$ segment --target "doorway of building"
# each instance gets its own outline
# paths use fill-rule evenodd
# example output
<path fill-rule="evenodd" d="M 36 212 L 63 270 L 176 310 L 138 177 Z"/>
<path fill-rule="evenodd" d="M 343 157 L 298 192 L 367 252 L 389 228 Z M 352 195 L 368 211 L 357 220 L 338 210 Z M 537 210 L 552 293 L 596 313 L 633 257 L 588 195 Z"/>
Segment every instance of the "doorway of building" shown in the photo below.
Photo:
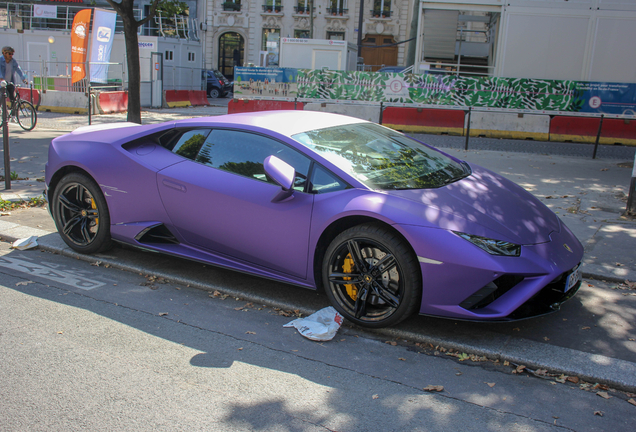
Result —
<path fill-rule="evenodd" d="M 393 36 L 379 35 L 367 35 L 362 42 L 361 57 L 364 57 L 364 63 L 366 66 L 370 66 L 369 70 L 374 71 L 378 70 L 383 66 L 393 66 L 397 65 L 398 47 L 395 43 Z"/>
<path fill-rule="evenodd" d="M 218 70 L 227 78 L 232 82 L 234 78 L 234 66 L 242 66 L 244 57 L 244 38 L 239 34 L 235 32 L 228 32 L 220 36 L 219 41 L 219 47 Z"/>

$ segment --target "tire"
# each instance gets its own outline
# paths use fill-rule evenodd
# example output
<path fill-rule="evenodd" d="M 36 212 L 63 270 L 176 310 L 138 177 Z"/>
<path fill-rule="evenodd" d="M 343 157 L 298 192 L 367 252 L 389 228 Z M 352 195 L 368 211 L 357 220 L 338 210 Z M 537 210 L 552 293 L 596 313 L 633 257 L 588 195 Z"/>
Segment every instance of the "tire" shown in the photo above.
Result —
<path fill-rule="evenodd" d="M 52 213 L 59 233 L 66 244 L 76 251 L 85 254 L 91 254 L 107 250 L 112 246 L 112 240 L 110 234 L 110 220 L 108 208 L 105 198 L 98 185 L 89 177 L 80 173 L 72 173 L 63 177 L 55 189 L 51 203 Z"/>
<path fill-rule="evenodd" d="M 219 94 L 219 89 L 215 88 L 211 88 L 209 92 L 209 97 L 212 98 L 218 98 L 220 93 Z"/>
<path fill-rule="evenodd" d="M 417 259 L 407 244 L 390 230 L 378 224 L 364 224 L 345 230 L 332 241 L 323 258 L 322 273 L 324 288 L 333 306 L 348 320 L 362 327 L 377 328 L 395 325 L 413 314 L 420 304 L 422 290 L 421 273 Z"/>
<path fill-rule="evenodd" d="M 17 122 L 24 130 L 29 131 L 33 129 L 36 125 L 37 121 L 37 115 L 34 106 L 29 102 L 25 101 L 21 101 L 18 107 L 16 114 Z"/>

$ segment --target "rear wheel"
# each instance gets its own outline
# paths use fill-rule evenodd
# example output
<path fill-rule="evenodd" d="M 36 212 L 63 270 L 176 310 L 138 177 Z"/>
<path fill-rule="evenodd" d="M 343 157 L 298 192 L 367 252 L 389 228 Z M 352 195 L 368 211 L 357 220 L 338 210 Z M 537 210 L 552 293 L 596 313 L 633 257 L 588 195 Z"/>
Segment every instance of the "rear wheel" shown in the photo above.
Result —
<path fill-rule="evenodd" d="M 64 241 L 73 249 L 80 253 L 91 254 L 106 250 L 113 244 L 110 235 L 110 219 L 106 201 L 98 185 L 89 177 L 80 173 L 71 173 L 62 178 L 55 190 L 52 201 L 52 211 L 58 231 Z"/>
<path fill-rule="evenodd" d="M 219 94 L 219 90 L 216 88 L 211 88 L 210 92 L 209 93 L 209 97 L 212 98 L 218 98 L 220 93 Z"/>
<path fill-rule="evenodd" d="M 37 120 L 36 113 L 34 106 L 29 102 L 25 101 L 21 101 L 16 112 L 16 116 L 18 124 L 25 130 L 28 131 L 32 130 L 36 125 Z"/>
<path fill-rule="evenodd" d="M 349 320 L 361 326 L 377 328 L 395 325 L 414 313 L 420 302 L 422 289 L 420 269 L 416 258 L 404 240 L 386 228 L 378 224 L 366 224 L 350 228 L 335 238 L 327 249 L 323 263 L 323 279 L 326 292 L 335 308 Z"/>

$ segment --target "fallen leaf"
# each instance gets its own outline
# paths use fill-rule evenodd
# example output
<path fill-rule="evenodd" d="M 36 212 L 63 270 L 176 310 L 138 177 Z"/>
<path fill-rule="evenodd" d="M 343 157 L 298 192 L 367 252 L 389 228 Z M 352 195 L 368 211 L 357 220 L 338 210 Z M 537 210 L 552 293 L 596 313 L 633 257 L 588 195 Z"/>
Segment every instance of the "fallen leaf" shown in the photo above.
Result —
<path fill-rule="evenodd" d="M 250 331 L 246 331 L 245 335 L 246 334 L 251 334 L 255 335 L 257 333 Z"/>
<path fill-rule="evenodd" d="M 503 365 L 505 366 L 509 366 L 509 362 L 508 361 L 504 361 Z"/>
<path fill-rule="evenodd" d="M 523 365 L 519 365 L 514 371 L 513 369 L 513 374 L 515 374 L 522 373 L 526 368 L 527 367 Z"/>
<path fill-rule="evenodd" d="M 58 331 L 57 334 L 63 334 L 63 331 Z"/>
<path fill-rule="evenodd" d="M 593 387 L 593 389 L 597 390 L 598 389 L 607 391 L 608 389 L 609 391 L 609 386 L 605 384 L 596 383 Z"/>
<path fill-rule="evenodd" d="M 609 393 L 602 391 L 600 391 L 595 394 L 605 399 L 609 399 L 613 397 L 608 394 Z"/>
<path fill-rule="evenodd" d="M 535 371 L 535 375 L 541 376 L 545 376 L 546 375 L 548 371 L 544 369 L 538 369 Z"/>
<path fill-rule="evenodd" d="M 400 358 L 402 357 L 398 358 L 398 360 L 405 361 L 407 360 L 404 358 Z"/>
<path fill-rule="evenodd" d="M 238 311 L 240 310 L 243 310 L 244 308 L 244 306 L 239 307 L 233 309 L 235 310 Z"/>
<path fill-rule="evenodd" d="M 389 344 L 393 346 L 396 346 L 397 344 L 397 342 L 393 341 L 387 341 L 384 343 Z"/>
<path fill-rule="evenodd" d="M 604 413 L 601 411 L 594 411 L 594 415 L 598 415 L 598 416 L 602 417 Z"/>
<path fill-rule="evenodd" d="M 97 261 L 93 263 L 90 264 L 93 266 L 100 266 L 101 262 L 102 261 Z"/>
<path fill-rule="evenodd" d="M 575 376 L 568 376 L 566 380 L 575 384 L 579 383 L 580 380 L 579 377 Z"/>
<path fill-rule="evenodd" d="M 379 397 L 379 395 L 375 394 L 372 396 L 372 399 L 378 399 Z"/>
<path fill-rule="evenodd" d="M 608 171 L 608 168 L 603 168 L 599 171 Z"/>
<path fill-rule="evenodd" d="M 581 330 L 588 330 L 592 327 L 586 326 L 584 327 L 582 327 Z"/>
<path fill-rule="evenodd" d="M 422 390 L 430 392 L 436 391 L 434 392 L 440 392 L 444 390 L 444 387 L 440 385 L 428 385 Z"/>
<path fill-rule="evenodd" d="M 632 399 L 629 399 L 628 402 L 629 403 L 635 406 L 636 406 L 636 399 L 635 401 L 632 397 Z"/>
<path fill-rule="evenodd" d="M 495 383 L 490 383 L 486 382 L 487 385 L 491 388 L 492 388 L 497 384 Z"/>
<path fill-rule="evenodd" d="M 167 313 L 163 312 L 158 314 L 160 316 L 165 316 L 169 314 Z"/>
<path fill-rule="evenodd" d="M 542 338 L 546 341 L 547 341 L 551 340 L 547 337 Z"/>
<path fill-rule="evenodd" d="M 25 286 L 31 283 L 35 283 L 32 281 L 22 281 L 17 283 L 16 282 L 16 286 Z"/>
<path fill-rule="evenodd" d="M 242 351 L 243 349 L 243 347 L 238 348 L 239 351 Z"/>

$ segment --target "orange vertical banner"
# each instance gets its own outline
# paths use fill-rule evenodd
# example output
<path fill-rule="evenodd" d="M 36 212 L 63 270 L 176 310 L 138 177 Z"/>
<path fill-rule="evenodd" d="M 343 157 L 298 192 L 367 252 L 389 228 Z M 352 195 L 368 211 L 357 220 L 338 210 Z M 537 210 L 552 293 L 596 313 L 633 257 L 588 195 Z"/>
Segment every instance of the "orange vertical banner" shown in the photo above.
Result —
<path fill-rule="evenodd" d="M 72 80 L 72 83 L 78 82 L 86 76 L 85 64 L 86 62 L 89 38 L 88 38 L 90 21 L 91 17 L 92 9 L 85 9 L 80 11 L 75 15 L 72 26 L 71 39 Z"/>

